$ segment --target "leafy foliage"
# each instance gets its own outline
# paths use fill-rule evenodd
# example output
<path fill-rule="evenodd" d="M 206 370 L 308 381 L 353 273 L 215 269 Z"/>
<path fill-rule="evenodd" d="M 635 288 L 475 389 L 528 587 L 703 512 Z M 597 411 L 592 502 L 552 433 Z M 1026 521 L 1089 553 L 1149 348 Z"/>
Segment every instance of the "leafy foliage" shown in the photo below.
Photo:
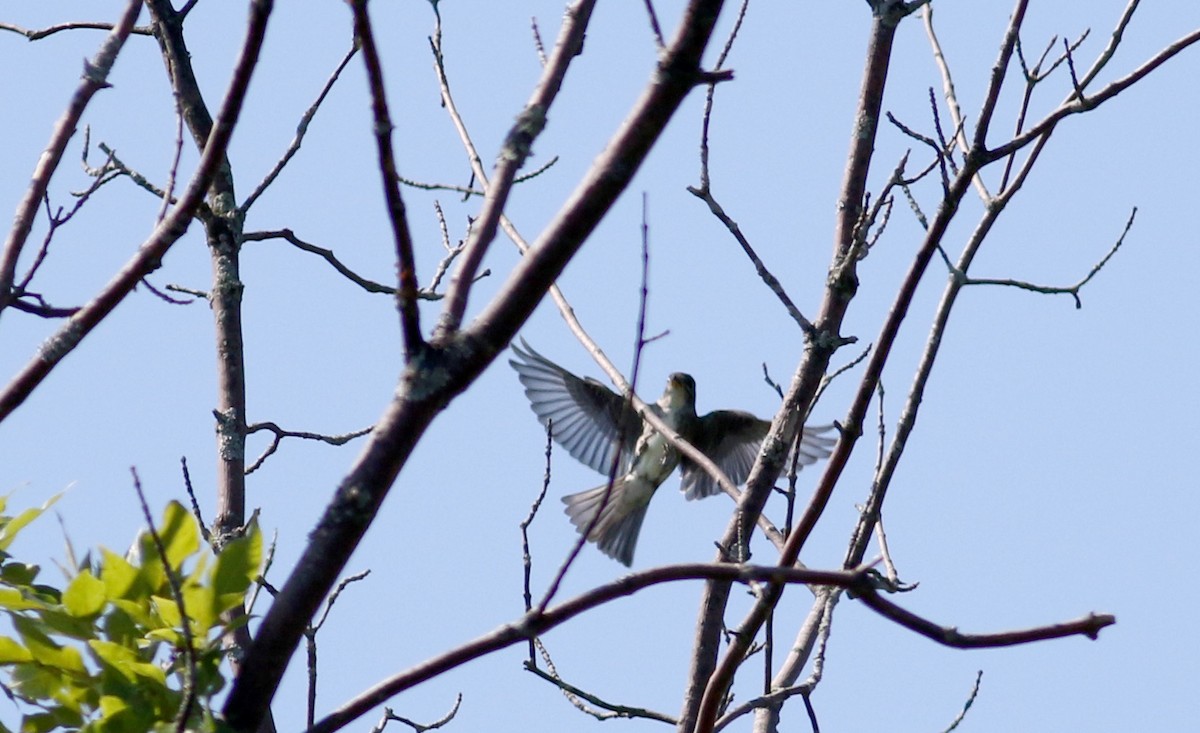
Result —
<path fill-rule="evenodd" d="M 8 551 L 16 535 L 53 504 L 7 516 L 7 499 L 0 497 L 0 612 L 11 627 L 11 635 L 0 634 L 0 675 L 7 694 L 22 709 L 21 733 L 41 733 L 58 730 L 104 733 L 137 733 L 180 728 L 213 730 L 217 728 L 209 702 L 226 684 L 220 663 L 224 655 L 223 639 L 233 624 L 244 623 L 244 615 L 226 613 L 239 607 L 258 574 L 262 558 L 261 533 L 255 523 L 215 554 L 202 541 L 197 521 L 179 502 L 168 503 L 157 531 L 163 550 L 160 555 L 151 532 L 142 532 L 126 557 L 101 548 L 98 558 L 85 557 L 63 588 L 36 582 L 41 568 L 16 560 Z M 185 651 L 190 635 L 193 663 Z M 187 720 L 177 720 L 185 708 L 191 711 Z M 177 595 L 168 572 L 177 580 Z M 0 722 L 0 733 L 11 731 Z"/>

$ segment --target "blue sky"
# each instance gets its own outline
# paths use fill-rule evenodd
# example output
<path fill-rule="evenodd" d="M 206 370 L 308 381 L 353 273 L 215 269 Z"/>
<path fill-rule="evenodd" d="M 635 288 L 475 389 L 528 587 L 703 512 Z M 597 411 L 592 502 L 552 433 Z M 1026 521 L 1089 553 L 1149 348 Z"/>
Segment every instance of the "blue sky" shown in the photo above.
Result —
<path fill-rule="evenodd" d="M 812 700 L 824 730 L 940 730 L 956 715 L 980 669 L 984 684 L 966 723 L 968 731 L 1183 729 L 1200 713 L 1192 549 L 1200 503 L 1195 475 L 1199 250 L 1190 220 L 1200 150 L 1195 143 L 1197 49 L 1191 49 L 1097 112 L 1065 120 L 978 258 L 974 275 L 1066 286 L 1080 279 L 1113 244 L 1135 205 L 1139 215 L 1123 249 L 1082 293 L 1082 310 L 1070 298 L 992 287 L 967 288 L 960 300 L 884 514 L 900 577 L 921 585 L 898 602 L 942 624 L 980 632 L 1034 626 L 1102 611 L 1118 618 L 1095 642 L 1075 638 L 995 651 L 951 651 L 908 633 L 850 601 L 838 606 L 824 679 Z M 520 522 L 541 485 L 544 439 L 512 370 L 500 359 L 432 425 L 347 570 L 372 572 L 344 595 L 321 635 L 319 710 L 328 710 L 380 679 L 519 616 L 521 604 Z M 0 489 L 19 507 L 67 490 L 57 508 L 75 545 L 125 548 L 141 523 L 127 468 L 136 464 L 154 507 L 183 495 L 177 461 L 186 455 L 201 496 L 213 480 L 214 362 L 210 311 L 201 303 L 171 307 L 139 289 L 0 428 Z M 687 101 L 633 183 L 559 281 L 584 324 L 619 366 L 630 363 L 639 300 L 641 192 L 648 194 L 650 231 L 649 332 L 671 332 L 646 350 L 639 384 L 651 399 L 672 370 L 696 376 L 699 410 L 734 407 L 770 416 L 778 400 L 761 379 L 763 362 L 778 381 L 789 377 L 803 349 L 799 332 L 726 232 L 684 188 L 697 183 L 701 92 Z M 713 190 L 805 313 L 820 303 L 868 24 L 866 3 L 754 4 L 730 61 L 737 80 L 719 87 L 713 131 Z M 270 420 L 290 429 L 342 433 L 372 424 L 392 394 L 401 358 L 393 303 L 352 286 L 314 257 L 270 240 L 243 249 L 250 421 Z M 250 212 L 246 231 L 290 228 L 371 279 L 389 283 L 395 270 L 375 162 L 364 74 L 356 58 L 332 92 L 295 160 Z M 531 164 L 560 159 L 545 175 L 515 188 L 508 214 L 530 240 L 557 210 L 617 126 L 652 71 L 656 53 L 640 3 L 601 5 Z M 564 678 L 609 700 L 678 714 L 700 584 L 654 588 L 585 616 L 545 637 Z M 241 197 L 254 187 L 290 142 L 297 120 L 350 45 L 350 17 L 343 3 L 279 3 L 230 155 Z M 528 29 L 533 16 L 550 44 L 563 10 L 558 2 L 442 3 L 447 67 L 457 103 L 488 166 L 540 71 Z M 470 169 L 439 100 L 427 39 L 434 19 L 426 1 L 374 2 L 403 176 L 465 186 Z M 0 84 L 0 202 L 15 209 L 37 157 L 101 34 L 79 30 L 30 44 L 15 34 L 0 34 L 0 66 L 11 70 Z M 571 708 L 554 688 L 521 670 L 522 648 L 471 663 L 390 702 L 398 714 L 425 722 L 439 717 L 462 691 L 459 729 L 590 730 L 600 725 Z M 175 132 L 171 100 L 155 42 L 135 36 L 85 117 L 93 136 L 155 181 L 166 178 Z M 53 304 L 77 305 L 107 281 L 152 229 L 157 201 L 118 180 L 61 232 L 39 282 Z M 272 581 L 280 582 L 357 449 L 288 441 L 249 481 L 249 502 L 279 539 Z M 650 510 L 633 568 L 708 559 L 732 507 L 724 497 L 686 504 L 670 479 Z M 970 129 L 1011 5 L 938 2 L 936 20 Z M 889 232 L 864 263 L 844 333 L 872 342 L 921 234 L 901 203 Z M 928 88 L 942 88 L 919 17 L 908 19 L 898 34 L 885 108 L 914 129 L 930 130 Z M 212 105 L 223 92 L 240 35 L 242 4 L 201 2 L 188 21 L 192 56 Z M 870 484 L 874 447 L 862 442 L 802 560 L 815 567 L 837 567 Z M 1123 4 L 1033 3 L 1023 36 L 1029 50 L 1093 29 L 1078 53 L 1085 67 L 1103 46 Z M 590 470 L 556 453 L 550 499 L 532 527 L 535 588 L 546 585 L 575 536 L 556 498 L 600 482 Z M 1200 7 L 1158 3 L 1141 8 L 1102 82 L 1120 76 L 1200 23 Z M 902 404 L 945 278 L 930 269 L 883 378 L 889 431 Z M 478 207 L 451 193 L 404 190 L 423 283 L 442 254 L 433 202 L 440 201 L 454 242 Z M 540 352 L 583 375 L 601 376 L 547 300 L 521 332 Z M 9 2 L 0 19 L 33 28 L 67 20 L 112 20 L 119 2 Z M 206 290 L 211 276 L 202 235 L 196 225 L 151 280 Z M 0 322 L 0 373 L 14 374 L 54 325 L 10 312 Z M 566 580 L 562 598 L 620 576 L 625 569 L 588 547 Z M 303 728 L 303 673 L 293 664 L 275 708 L 281 731 Z M 513 247 L 499 239 L 484 262 L 495 274 L 478 285 L 468 314 L 483 308 L 517 258 Z M 871 173 L 875 191 L 912 142 L 885 124 Z M 49 520 L 15 548 L 47 565 L 63 553 L 60 530 Z M 813 414 L 822 422 L 843 418 L 859 372 L 837 381 Z M 56 205 L 87 184 L 77 165 L 80 134 L 50 189 Z M 805 591 L 792 590 L 776 616 L 786 638 L 807 609 Z M 1057 75 L 1034 98 L 1035 119 L 1063 99 L 1070 81 Z M 1011 129 L 1020 87 L 1006 87 L 992 142 Z M 980 213 L 974 198 L 946 241 L 953 257 Z M 752 666 L 738 679 L 738 700 L 754 695 L 762 671 Z M 673 27 L 682 2 L 659 3 L 664 28 Z M 728 622 L 738 621 L 749 600 L 736 593 Z M 785 713 L 789 728 L 806 726 L 799 705 Z M 660 723 L 610 722 L 636 732 Z M 422 323 L 433 324 L 439 305 L 427 304 Z M 935 189 L 917 189 L 931 211 Z M 736 7 L 722 14 L 722 39 Z"/>

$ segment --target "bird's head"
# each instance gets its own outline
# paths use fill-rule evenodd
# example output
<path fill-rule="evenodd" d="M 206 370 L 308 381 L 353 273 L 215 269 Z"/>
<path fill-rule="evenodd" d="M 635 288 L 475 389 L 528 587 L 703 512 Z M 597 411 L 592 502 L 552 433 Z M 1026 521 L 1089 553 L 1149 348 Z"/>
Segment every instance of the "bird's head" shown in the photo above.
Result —
<path fill-rule="evenodd" d="M 694 407 L 696 395 L 696 387 L 694 378 L 685 373 L 677 372 L 669 375 L 663 395 L 664 407 L 672 409 L 688 406 Z"/>

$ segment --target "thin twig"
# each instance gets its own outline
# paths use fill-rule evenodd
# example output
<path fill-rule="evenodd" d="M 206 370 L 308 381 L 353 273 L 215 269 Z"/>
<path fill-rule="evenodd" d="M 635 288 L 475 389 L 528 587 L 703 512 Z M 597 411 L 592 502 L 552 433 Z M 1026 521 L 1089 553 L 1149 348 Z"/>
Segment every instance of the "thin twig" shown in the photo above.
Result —
<path fill-rule="evenodd" d="M 544 45 L 541 36 L 536 17 L 531 17 L 531 29 L 536 52 L 541 65 L 544 68 L 547 62 L 547 58 Z"/>
<path fill-rule="evenodd" d="M 606 720 L 616 718 L 632 719 L 639 718 L 654 720 L 672 725 L 677 723 L 676 719 L 666 714 L 644 708 L 616 704 L 608 702 L 599 697 L 568 683 L 558 676 L 556 671 L 552 674 L 541 669 L 527 661 L 523 666 L 526 670 L 558 687 L 577 708 L 598 720 Z M 588 708 L 572 698 L 585 701 L 608 712 L 602 712 Z"/>
<path fill-rule="evenodd" d="M 657 49 L 661 52 L 665 47 L 665 43 L 661 27 L 653 4 L 653 0 L 644 0 L 644 3 Z"/>
<path fill-rule="evenodd" d="M 245 471 L 248 476 L 262 466 L 266 459 L 276 452 L 283 438 L 297 438 L 322 442 L 336 446 L 344 445 L 350 441 L 368 434 L 373 430 L 373 426 L 338 435 L 332 435 L 303 431 L 297 431 L 285 430 L 273 422 L 262 422 L 246 426 L 246 434 L 248 435 L 261 431 L 270 431 L 273 435 L 271 443 Z"/>
<path fill-rule="evenodd" d="M 778 298 L 787 312 L 805 334 L 812 336 L 814 332 L 812 323 L 805 317 L 787 294 L 780 282 L 767 268 L 742 232 L 736 221 L 729 217 L 712 195 L 710 189 L 702 189 L 690 186 L 686 189 L 695 196 L 705 202 L 712 214 L 723 224 L 738 243 L 755 268 L 756 272 L 766 285 Z"/>
<path fill-rule="evenodd" d="M 15 298 L 12 289 L 17 262 L 32 228 L 38 207 L 45 198 L 51 178 L 56 170 L 86 108 L 95 94 L 109 85 L 107 78 L 117 57 L 133 28 L 141 9 L 141 0 L 128 0 L 118 22 L 112 25 L 110 32 L 92 59 L 84 59 L 84 72 L 68 106 L 56 123 L 47 146 L 39 157 L 30 182 L 21 201 L 18 205 L 12 226 L 0 253 L 0 313 Z M 17 27 L 5 24 L 1 28 L 20 31 Z"/>
<path fill-rule="evenodd" d="M 301 147 L 311 121 L 343 71 L 360 48 L 356 40 L 329 77 L 315 100 L 303 114 L 297 126 L 295 135 L 285 152 L 270 171 L 239 207 L 240 211 L 244 214 L 274 181 Z"/>
<path fill-rule="evenodd" d="M 98 294 L 42 345 L 38 352 L 0 392 L 0 422 L 22 403 L 64 357 L 68 354 L 132 291 L 145 275 L 159 266 L 166 252 L 183 234 L 208 190 L 209 184 L 218 166 L 225 158 L 225 151 L 241 110 L 252 73 L 256 66 L 272 4 L 267 0 L 252 3 L 245 38 L 216 122 L 212 128 L 191 181 L 172 212 L 159 224 L 130 260 Z M 5 285 L 11 283 L 11 271 L 4 275 L 4 265 L 0 262 L 0 301 L 7 295 Z M 14 226 L 9 242 L 23 242 L 24 235 L 16 237 L 19 227 Z M 10 249 L 7 244 L 4 258 L 20 249 L 18 244 Z M 38 167 L 48 176 L 51 171 Z"/>
<path fill-rule="evenodd" d="M 551 477 L 553 446 L 553 420 L 548 418 L 546 429 L 545 466 L 541 490 L 530 507 L 529 513 L 519 526 L 522 538 L 523 588 L 523 596 L 524 608 L 526 612 L 532 610 L 532 593 L 531 589 L 532 559 L 528 534 L 528 529 L 534 520 L 549 489 Z M 529 662 L 535 662 L 535 639 L 531 638 L 529 642 Z"/>
<path fill-rule="evenodd" d="M 316 635 L 327 619 L 340 594 L 351 584 L 365 579 L 370 573 L 369 569 L 343 579 L 329 596 L 318 622 L 307 625 L 304 634 L 306 642 L 306 655 L 308 679 L 307 696 L 307 725 L 311 728 L 315 719 L 316 694 L 317 690 L 317 652 Z"/>
<path fill-rule="evenodd" d="M 202 513 L 198 502 L 196 496 L 188 468 L 186 456 L 180 458 L 185 491 L 189 498 L 193 514 L 196 520 L 202 536 L 206 543 L 211 543 L 211 534 L 209 529 L 203 519 Z"/>
<path fill-rule="evenodd" d="M 368 292 L 395 295 L 397 289 L 360 276 L 344 264 L 334 255 L 333 251 L 307 242 L 297 237 L 291 229 L 278 230 L 246 233 L 243 237 L 243 241 L 261 241 L 271 239 L 281 239 L 304 251 L 318 255 L 331 265 L 338 273 Z"/>
<path fill-rule="evenodd" d="M 136 467 L 130 468 L 136 494 L 158 556 L 163 565 L 165 577 L 170 589 L 173 602 L 177 605 L 179 614 L 183 647 L 181 651 L 185 666 L 181 690 L 183 697 L 175 716 L 174 723 L 176 733 L 182 733 L 189 728 L 189 723 L 196 700 L 195 684 L 197 669 L 195 653 L 195 645 L 189 617 L 187 613 L 182 586 L 176 569 L 172 566 L 163 541 L 154 523 L 138 474 Z"/>
<path fill-rule="evenodd" d="M 388 722 L 393 721 L 401 723 L 410 727 L 417 733 L 425 733 L 442 727 L 454 719 L 461 705 L 463 697 L 461 692 L 456 695 L 456 700 L 450 711 L 441 718 L 429 724 L 421 724 L 404 717 L 395 714 L 391 707 L 385 707 L 383 719 L 372 729 L 372 733 L 382 733 Z"/>
<path fill-rule="evenodd" d="M 517 173 L 531 153 L 533 143 L 545 126 L 548 113 L 559 92 L 570 64 L 582 52 L 584 35 L 596 0 L 579 0 L 568 9 L 554 48 L 530 99 L 507 135 L 490 181 L 481 175 L 482 165 L 475 170 L 477 178 L 487 187 L 487 194 L 446 293 L 446 302 L 436 330 L 435 340 L 442 341 L 459 329 L 467 306 L 468 297 L 484 255 L 494 239 Z M 460 129 L 460 135 L 465 136 L 460 117 L 450 95 L 441 46 L 441 20 L 439 15 L 431 43 L 434 49 L 435 65 L 444 104 Z"/>
<path fill-rule="evenodd" d="M 176 131 L 173 157 L 168 173 L 168 180 L 156 219 L 160 223 L 166 216 L 171 204 L 174 203 L 174 195 L 182 152 L 184 140 L 183 136 L 184 126 L 184 118 L 182 109 L 176 103 Z"/>
<path fill-rule="evenodd" d="M 1068 294 L 1073 297 L 1076 309 L 1082 309 L 1082 303 L 1079 293 L 1101 270 L 1122 246 L 1135 220 L 1138 207 L 1133 207 L 1121 234 L 1109 250 L 1089 271 L 1082 279 L 1070 286 L 1045 286 L 1018 280 L 1002 278 L 975 278 L 967 277 L 956 268 L 952 268 L 952 274 L 961 279 L 961 285 L 991 285 L 1006 286 L 1044 294 Z"/>
<path fill-rule="evenodd" d="M 964 156 L 969 152 L 970 146 L 965 133 L 965 120 L 959 103 L 950 68 L 934 28 L 933 19 L 934 5 L 930 3 L 923 6 L 922 15 L 926 32 L 934 59 L 943 80 L 943 94 L 953 122 L 956 128 L 953 140 L 959 147 Z M 972 181 L 978 191 L 980 198 L 986 202 L 992 198 L 981 175 L 977 173 Z"/>
<path fill-rule="evenodd" d="M 464 194 L 465 199 L 474 196 L 485 196 L 487 191 L 466 186 L 438 183 L 426 183 L 398 175 L 398 180 L 404 185 L 422 190 L 437 191 L 450 191 Z M 551 158 L 545 163 L 530 172 L 516 177 L 513 181 L 514 185 L 526 182 L 543 174 L 558 162 L 560 157 L 556 155 Z"/>
<path fill-rule="evenodd" d="M 622 406 L 621 419 L 617 419 L 617 425 L 623 427 L 627 422 L 622 418 L 632 407 L 644 348 L 648 342 L 645 336 L 648 298 L 649 262 L 649 230 L 647 220 L 647 195 L 643 192 L 642 201 L 641 251 L 641 266 L 639 296 L 639 308 L 635 326 L 635 345 L 629 383 Z M 579 528 L 580 532 L 571 550 L 560 566 L 537 607 L 540 611 L 546 608 L 557 592 L 568 570 L 576 559 L 602 517 L 604 507 L 612 498 L 612 494 L 621 466 L 621 451 L 615 451 L 609 468 L 607 485 L 599 507 L 587 525 Z M 619 429 L 616 439 L 618 445 L 622 444 L 626 437 Z"/>
<path fill-rule="evenodd" d="M 36 41 L 61 32 L 76 30 L 96 30 L 113 31 L 116 26 L 112 23 L 96 22 L 70 22 L 58 24 L 35 30 L 26 28 L 10 23 L 0 23 L 0 30 L 10 31 L 24 36 L 31 41 Z M 134 26 L 127 32 L 131 35 L 153 36 L 153 29 L 148 26 Z"/>
<path fill-rule="evenodd" d="M 950 733 L 956 729 L 961 723 L 976 699 L 980 690 L 983 671 L 979 669 L 971 691 L 962 708 L 948 727 L 942 733 Z"/>

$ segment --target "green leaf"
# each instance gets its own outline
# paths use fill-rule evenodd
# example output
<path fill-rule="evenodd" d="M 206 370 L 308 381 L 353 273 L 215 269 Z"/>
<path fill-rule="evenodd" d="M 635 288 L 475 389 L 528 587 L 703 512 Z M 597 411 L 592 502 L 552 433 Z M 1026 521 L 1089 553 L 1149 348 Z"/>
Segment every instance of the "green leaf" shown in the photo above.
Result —
<path fill-rule="evenodd" d="M 57 494 L 49 499 L 42 507 L 25 510 L 5 524 L 0 530 L 0 550 L 7 550 L 15 539 L 20 530 L 36 519 L 59 499 L 63 494 Z"/>
<path fill-rule="evenodd" d="M 143 596 L 144 590 L 138 586 L 139 571 L 121 556 L 102 548 L 102 566 L 100 577 L 105 584 L 107 597 L 114 599 L 123 599 L 136 600 Z"/>
<path fill-rule="evenodd" d="M 10 611 L 16 611 L 45 608 L 43 604 L 28 598 L 19 590 L 15 588 L 0 587 L 0 608 Z"/>
<path fill-rule="evenodd" d="M 132 617 L 124 609 L 117 607 L 106 613 L 102 619 L 101 626 L 102 632 L 100 636 L 114 642 L 131 647 L 135 645 L 141 633 Z"/>
<path fill-rule="evenodd" d="M 175 628 L 171 627 L 162 627 L 151 631 L 146 634 L 147 640 L 165 642 L 174 648 L 180 648 L 184 646 L 183 638 L 181 632 Z"/>
<path fill-rule="evenodd" d="M 115 643 L 103 640 L 93 640 L 88 642 L 89 647 L 98 659 L 115 671 L 120 673 L 122 677 L 131 682 L 135 681 L 139 678 L 144 678 L 165 687 L 166 683 L 165 673 L 158 665 L 144 661 L 134 650 Z"/>
<path fill-rule="evenodd" d="M 0 636 L 0 664 L 8 664 L 18 662 L 27 662 L 32 661 L 33 657 L 31 653 L 15 639 L 5 636 Z"/>
<path fill-rule="evenodd" d="M 177 603 L 170 599 L 159 596 L 155 596 L 150 600 L 163 623 L 168 627 L 177 629 L 181 627 L 182 617 Z"/>
<path fill-rule="evenodd" d="M 20 616 L 14 616 L 10 619 L 36 662 L 69 672 L 82 675 L 87 673 L 79 650 L 73 647 L 63 646 L 52 640 L 42 629 L 42 624 L 35 620 Z"/>
<path fill-rule="evenodd" d="M 198 639 L 203 639 L 207 637 L 209 631 L 216 622 L 221 611 L 218 607 L 216 596 L 211 586 L 190 583 L 183 588 L 184 601 L 187 614 L 191 620 L 193 635 Z"/>
<path fill-rule="evenodd" d="M 132 631 L 134 635 L 140 636 L 143 629 L 150 629 L 159 628 L 162 624 L 161 619 L 153 612 L 149 598 L 134 601 L 121 599 L 113 600 L 112 604 L 118 609 L 132 622 Z"/>
<path fill-rule="evenodd" d="M 24 717 L 21 724 L 21 733 L 47 733 L 60 727 L 60 723 L 56 717 L 49 713 L 35 713 Z"/>
<path fill-rule="evenodd" d="M 255 521 L 247 527 L 244 535 L 227 543 L 218 555 L 212 573 L 212 585 L 217 595 L 223 598 L 232 594 L 240 598 L 258 576 L 262 560 L 262 535 Z"/>
<path fill-rule="evenodd" d="M 62 674 L 56 670 L 32 662 L 15 664 L 10 677 L 10 686 L 18 695 L 35 700 L 46 700 L 53 699 L 62 692 L 64 685 Z"/>
<path fill-rule="evenodd" d="M 72 616 L 85 618 L 97 615 L 103 608 L 107 599 L 106 584 L 85 569 L 71 581 L 62 597 L 64 607 Z"/>
<path fill-rule="evenodd" d="M 37 612 L 48 633 L 63 635 L 74 639 L 85 640 L 95 637 L 95 617 L 78 618 L 72 615 L 59 603 L 53 606 L 44 608 Z"/>
<path fill-rule="evenodd" d="M 26 585 L 31 585 L 40 571 L 40 567 L 38 565 L 12 561 L 4 564 L 0 571 L 0 579 L 8 584 L 21 586 Z"/>
<path fill-rule="evenodd" d="M 126 710 L 129 706 L 126 700 L 115 696 L 107 695 L 101 697 L 99 706 L 101 714 L 107 717 Z"/>
<path fill-rule="evenodd" d="M 198 552 L 200 545 L 200 533 L 195 519 L 178 501 L 170 501 L 165 508 L 162 523 L 158 530 L 170 568 L 177 569 L 189 557 Z"/>

